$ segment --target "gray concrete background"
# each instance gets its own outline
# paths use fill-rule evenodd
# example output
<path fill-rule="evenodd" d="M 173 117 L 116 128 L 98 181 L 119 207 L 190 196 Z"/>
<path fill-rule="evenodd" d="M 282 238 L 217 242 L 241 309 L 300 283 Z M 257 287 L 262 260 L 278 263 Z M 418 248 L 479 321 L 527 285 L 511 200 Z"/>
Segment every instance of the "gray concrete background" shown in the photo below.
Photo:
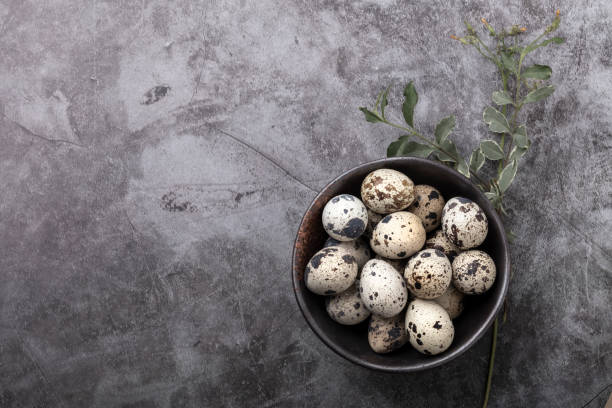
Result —
<path fill-rule="evenodd" d="M 464 18 L 476 22 L 483 16 L 496 25 L 520 22 L 531 31 L 549 23 L 556 8 L 562 9 L 565 45 L 543 50 L 531 61 L 551 64 L 557 93 L 525 114 L 533 144 L 507 200 L 513 214 L 508 224 L 520 238 L 512 247 L 514 275 L 510 290 L 508 320 L 501 330 L 491 407 L 580 407 L 612 381 L 612 242 L 612 136 L 612 5 L 604 0 L 499 2 L 475 1 L 290 1 L 14 1 L 0 2 L 0 407 L 48 407 L 353 406 L 478 407 L 483 393 L 490 338 L 489 334 L 462 357 L 443 367 L 419 374 L 387 375 L 362 369 L 336 356 L 319 341 L 300 316 L 290 285 L 290 253 L 300 217 L 317 190 L 338 174 L 358 164 L 384 156 L 386 147 L 399 133 L 366 123 L 356 107 L 371 103 L 383 85 L 394 83 L 391 105 L 399 105 L 402 84 L 414 79 L 419 90 L 418 127 L 428 133 L 440 118 L 454 112 L 458 125 L 454 137 L 464 154 L 486 135 L 480 114 L 498 85 L 492 68 L 475 53 L 448 38 L 461 32 Z M 608 389 L 588 407 L 601 407 L 612 390 Z"/>

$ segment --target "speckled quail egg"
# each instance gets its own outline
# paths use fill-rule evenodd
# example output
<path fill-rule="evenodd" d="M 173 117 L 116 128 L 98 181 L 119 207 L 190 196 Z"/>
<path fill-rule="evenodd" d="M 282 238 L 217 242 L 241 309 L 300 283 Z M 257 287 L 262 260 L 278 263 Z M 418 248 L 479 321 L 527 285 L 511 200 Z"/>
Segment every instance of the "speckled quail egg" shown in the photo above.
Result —
<path fill-rule="evenodd" d="M 485 239 L 488 232 L 488 221 L 482 209 L 474 202 L 466 198 L 460 197 L 454 197 L 448 201 L 444 207 L 442 214 L 442 230 L 451 243 L 463 250 L 478 247 Z"/>
<path fill-rule="evenodd" d="M 331 318 L 338 323 L 345 325 L 355 325 L 365 320 L 370 316 L 370 312 L 364 305 L 360 298 L 358 287 L 358 279 L 355 284 L 340 294 L 326 297 L 326 310 Z"/>
<path fill-rule="evenodd" d="M 413 256 L 408 262 L 405 268 L 404 276 L 410 292 L 418 298 L 425 299 L 433 299 L 443 295 L 451 283 L 452 275 L 452 271 L 451 264 L 447 257 L 440 251 L 436 249 L 424 249 Z"/>
<path fill-rule="evenodd" d="M 360 296 L 365 305 L 372 313 L 387 317 L 395 316 L 400 313 L 407 303 L 408 297 L 405 281 L 398 271 L 386 262 L 379 260 L 371 260 L 366 263 L 362 270 L 360 281 Z"/>
<path fill-rule="evenodd" d="M 405 329 L 405 317 L 403 313 L 389 318 L 376 315 L 371 316 L 368 328 L 368 342 L 373 351 L 377 353 L 388 353 L 398 349 L 408 342 L 409 336 Z"/>
<path fill-rule="evenodd" d="M 426 238 L 426 234 L 421 220 L 414 214 L 407 212 L 398 212 L 385 216 L 378 224 L 374 230 L 370 243 L 372 250 L 382 257 L 392 259 L 402 259 L 410 256 L 420 250 L 423 246 Z"/>
<path fill-rule="evenodd" d="M 339 247 L 328 247 L 320 250 L 311 258 L 305 269 L 304 277 L 307 288 L 318 295 L 329 295 L 341 293 L 353 285 L 358 274 L 358 266 L 354 257 L 346 249 Z"/>
<path fill-rule="evenodd" d="M 366 230 L 363 235 L 368 238 L 371 238 L 374 229 L 378 223 L 385 216 L 374 212 L 368 208 L 367 210 L 368 218 L 368 223 L 366 229 Z"/>
<path fill-rule="evenodd" d="M 448 258 L 451 263 L 454 259 L 461 251 L 457 246 L 450 242 L 442 230 L 437 230 L 430 238 L 426 240 L 425 245 L 426 248 L 430 248 L 437 249 L 443 252 Z"/>
<path fill-rule="evenodd" d="M 466 294 L 481 294 L 490 289 L 494 282 L 496 277 L 496 267 L 492 258 L 484 252 L 479 250 L 471 250 L 463 252 L 456 257 L 452 264 L 453 272 L 453 283 L 458 290 Z"/>
<path fill-rule="evenodd" d="M 384 261 L 388 263 L 392 266 L 402 275 L 406 264 L 406 260 L 402 259 L 390 259 L 379 256 L 381 255 L 376 255 L 374 259 L 376 259 Z"/>
<path fill-rule="evenodd" d="M 329 237 L 325 242 L 324 247 L 328 247 L 335 246 L 341 247 L 349 251 L 354 257 L 358 265 L 358 267 L 360 270 L 371 257 L 371 252 L 368 244 L 363 238 L 359 238 L 355 240 L 351 241 L 339 241 L 333 238 Z"/>
<path fill-rule="evenodd" d="M 455 288 L 453 284 L 451 284 L 443 295 L 432 300 L 437 303 L 443 307 L 448 313 L 450 318 L 454 319 L 459 316 L 462 312 L 464 308 L 464 304 L 463 300 L 465 295 L 461 292 Z"/>
<path fill-rule="evenodd" d="M 362 235 L 366 228 L 368 220 L 366 207 L 357 197 L 347 194 L 341 194 L 331 199 L 324 207 L 322 216 L 322 220 L 325 231 L 333 238 L 340 241 L 348 241 L 353 240 Z"/>
<path fill-rule="evenodd" d="M 368 174 L 363 181 L 361 187 L 361 197 L 365 205 L 373 211 L 380 214 L 387 214 L 405 209 L 414 201 L 415 197 L 414 188 L 414 184 L 411 179 L 404 174 L 398 171 L 390 169 L 379 169 Z"/>
<path fill-rule="evenodd" d="M 441 193 L 434 187 L 427 185 L 418 185 L 414 187 L 416 198 L 414 202 L 408 207 L 407 211 L 413 213 L 419 217 L 422 221 L 426 232 L 434 231 L 440 224 L 441 216 L 445 203 L 445 201 Z"/>
<path fill-rule="evenodd" d="M 452 343 L 454 336 L 454 327 L 449 315 L 444 308 L 434 301 L 429 300 L 415 299 L 408 306 L 406 314 L 406 329 L 409 334 L 411 345 L 418 351 L 427 355 L 435 355 L 444 352 Z"/>

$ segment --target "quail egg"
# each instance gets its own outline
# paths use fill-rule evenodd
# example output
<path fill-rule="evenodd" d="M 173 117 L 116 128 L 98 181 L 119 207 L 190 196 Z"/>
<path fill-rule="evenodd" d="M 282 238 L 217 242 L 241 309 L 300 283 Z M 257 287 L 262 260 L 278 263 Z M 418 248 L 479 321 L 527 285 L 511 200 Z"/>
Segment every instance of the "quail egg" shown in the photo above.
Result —
<path fill-rule="evenodd" d="M 354 257 L 357 263 L 360 270 L 366 262 L 371 258 L 371 252 L 367 243 L 363 238 L 359 238 L 355 240 L 351 241 L 338 241 L 333 238 L 329 237 L 325 242 L 324 247 L 328 247 L 335 246 L 344 248 L 350 252 Z"/>
<path fill-rule="evenodd" d="M 414 184 L 411 179 L 404 174 L 398 171 L 390 169 L 379 169 L 368 174 L 363 181 L 361 187 L 361 197 L 366 206 L 376 213 L 383 214 L 387 214 L 405 209 L 414 201 L 415 197 L 414 188 Z"/>
<path fill-rule="evenodd" d="M 305 269 L 304 278 L 307 288 L 311 291 L 319 295 L 329 295 L 341 293 L 347 289 L 354 283 L 358 273 L 358 265 L 353 255 L 346 249 L 339 247 L 328 247 L 320 250 L 311 258 Z"/>
<path fill-rule="evenodd" d="M 407 211 L 413 213 L 419 217 L 422 221 L 426 232 L 434 231 L 440 224 L 441 216 L 445 201 L 441 193 L 434 187 L 427 185 L 418 185 L 414 187 L 416 198 L 414 202 L 408 207 Z"/>
<path fill-rule="evenodd" d="M 453 274 L 453 283 L 458 290 L 466 294 L 481 294 L 490 289 L 494 282 L 496 277 L 496 267 L 492 258 L 484 252 L 479 250 L 472 250 L 463 252 L 456 257 L 452 264 Z"/>
<path fill-rule="evenodd" d="M 459 316 L 462 312 L 464 308 L 464 304 L 463 300 L 465 295 L 461 292 L 455 288 L 453 284 L 451 284 L 443 295 L 432 300 L 437 303 L 443 307 L 448 313 L 450 318 L 454 319 Z"/>
<path fill-rule="evenodd" d="M 370 312 L 364 305 L 360 298 L 358 287 L 358 280 L 356 283 L 348 289 L 338 295 L 335 295 L 326 297 L 326 310 L 331 318 L 338 323 L 345 325 L 355 325 L 365 320 L 370 316 Z"/>
<path fill-rule="evenodd" d="M 448 201 L 444 207 L 442 214 L 442 230 L 451 243 L 464 250 L 477 247 L 484 242 L 488 232 L 488 221 L 482 209 L 474 202 L 466 198 L 460 197 L 454 197 Z"/>
<path fill-rule="evenodd" d="M 450 284 L 452 277 L 452 271 L 451 264 L 447 257 L 440 251 L 436 249 L 424 249 L 416 254 L 408 261 L 404 275 L 409 291 L 418 298 L 425 299 L 433 299 L 442 296 L 446 291 Z"/>
<path fill-rule="evenodd" d="M 368 222 L 364 236 L 368 238 L 371 238 L 374 229 L 378 223 L 385 216 L 374 212 L 368 208 L 367 210 L 368 218 Z"/>
<path fill-rule="evenodd" d="M 399 314 L 406 305 L 408 297 L 405 281 L 398 271 L 386 262 L 379 260 L 371 260 L 366 263 L 362 270 L 360 281 L 360 295 L 365 305 L 372 313 L 380 315 L 384 317 L 390 317 Z"/>
<path fill-rule="evenodd" d="M 409 336 L 405 329 L 405 318 L 404 314 L 401 314 L 388 318 L 376 315 L 371 316 L 368 328 L 368 342 L 373 351 L 377 353 L 388 353 L 398 349 L 408 342 Z"/>
<path fill-rule="evenodd" d="M 427 355 L 435 355 L 444 352 L 452 343 L 454 336 L 454 327 L 449 315 L 444 308 L 434 301 L 429 300 L 415 299 L 408 306 L 406 314 L 406 328 L 410 338 L 411 345 L 418 351 Z"/>
<path fill-rule="evenodd" d="M 426 234 L 421 220 L 414 214 L 407 212 L 397 212 L 386 216 L 379 222 L 374 230 L 370 243 L 372 250 L 382 257 L 392 259 L 403 259 L 408 257 L 420 250 L 423 246 L 426 238 Z"/>
<path fill-rule="evenodd" d="M 376 255 L 374 259 L 376 259 L 384 261 L 388 263 L 392 266 L 401 274 L 403 273 L 405 265 L 406 265 L 406 261 L 402 259 L 390 259 L 379 256 L 381 255 Z"/>
<path fill-rule="evenodd" d="M 430 238 L 426 240 L 425 245 L 426 248 L 430 248 L 437 249 L 443 252 L 448 258 L 451 263 L 454 259 L 461 251 L 457 246 L 450 242 L 442 230 L 437 230 Z"/>
<path fill-rule="evenodd" d="M 359 198 L 348 194 L 341 194 L 331 199 L 324 207 L 322 217 L 323 226 L 328 235 L 339 241 L 350 241 L 355 239 L 362 235 L 366 228 L 368 220 L 366 208 Z"/>

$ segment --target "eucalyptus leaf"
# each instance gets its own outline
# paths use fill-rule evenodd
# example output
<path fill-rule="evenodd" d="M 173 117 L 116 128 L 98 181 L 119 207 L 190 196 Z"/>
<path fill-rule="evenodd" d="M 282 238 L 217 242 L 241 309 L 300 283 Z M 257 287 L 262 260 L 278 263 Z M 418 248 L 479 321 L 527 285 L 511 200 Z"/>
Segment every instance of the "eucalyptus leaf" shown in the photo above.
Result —
<path fill-rule="evenodd" d="M 481 151 L 479 147 L 472 152 L 472 153 L 470 157 L 469 167 L 472 171 L 477 172 L 481 168 L 485 161 L 485 157 Z"/>
<path fill-rule="evenodd" d="M 398 140 L 390 144 L 387 151 L 387 157 L 404 156 L 410 156 L 417 157 L 426 158 L 433 152 L 433 148 L 427 145 L 408 140 L 408 137 L 403 137 Z"/>
<path fill-rule="evenodd" d="M 384 120 L 385 118 L 385 108 L 388 104 L 388 99 L 387 99 L 390 88 L 391 87 L 387 87 L 382 96 L 381 103 L 381 115 Z"/>
<path fill-rule="evenodd" d="M 458 161 L 456 164 L 455 168 L 456 170 L 467 178 L 470 178 L 470 171 L 465 159 L 461 158 L 460 157 Z"/>
<path fill-rule="evenodd" d="M 527 94 L 524 99 L 522 103 L 531 103 L 539 101 L 551 95 L 555 90 L 554 86 L 551 85 L 539 88 Z"/>
<path fill-rule="evenodd" d="M 526 129 L 525 125 L 521 125 L 516 129 L 514 134 L 512 135 L 514 143 L 516 145 L 521 148 L 527 148 L 529 144 L 529 141 L 526 133 Z"/>
<path fill-rule="evenodd" d="M 483 115 L 483 121 L 489 126 L 489 130 L 496 133 L 503 133 L 510 132 L 509 124 L 506 117 L 500 112 L 494 108 L 490 106 L 485 108 Z"/>
<path fill-rule="evenodd" d="M 525 69 L 521 74 L 521 77 L 525 78 L 541 80 L 546 80 L 550 78 L 552 73 L 551 67 L 544 65 L 535 64 Z"/>
<path fill-rule="evenodd" d="M 373 123 L 381 122 L 382 118 L 379 117 L 377 113 L 371 111 L 364 107 L 360 107 L 359 110 L 363 112 L 365 116 L 366 121 Z"/>
<path fill-rule="evenodd" d="M 498 105 L 502 105 L 513 104 L 513 102 L 512 98 L 508 92 L 506 91 L 494 91 L 492 95 L 492 99 L 494 103 Z"/>
<path fill-rule="evenodd" d="M 435 134 L 435 141 L 439 144 L 445 141 L 454 128 L 455 124 L 455 117 L 452 115 L 442 119 L 436 126 L 434 134 Z"/>
<path fill-rule="evenodd" d="M 501 55 L 501 59 L 503 67 L 507 70 L 513 73 L 516 73 L 517 69 L 517 64 L 515 60 L 514 60 L 512 56 L 506 53 L 502 53 Z"/>
<path fill-rule="evenodd" d="M 503 193 L 509 188 L 515 178 L 518 166 L 516 161 L 513 160 L 507 164 L 501 172 L 499 176 L 498 183 L 500 191 Z"/>
<path fill-rule="evenodd" d="M 527 148 L 523 148 L 516 146 L 514 146 L 511 151 L 509 155 L 509 160 L 512 161 L 517 161 L 527 152 L 529 145 Z"/>
<path fill-rule="evenodd" d="M 414 127 L 414 123 L 413 119 L 414 111 L 416 105 L 418 101 L 418 95 L 416 90 L 412 81 L 405 87 L 403 94 L 404 94 L 405 99 L 402 106 L 402 111 L 404 118 L 406 122 L 409 126 Z"/>
<path fill-rule="evenodd" d="M 485 140 L 480 143 L 480 149 L 483 154 L 487 159 L 492 160 L 499 160 L 504 157 L 504 153 L 502 149 L 499 144 L 495 141 L 491 140 Z"/>

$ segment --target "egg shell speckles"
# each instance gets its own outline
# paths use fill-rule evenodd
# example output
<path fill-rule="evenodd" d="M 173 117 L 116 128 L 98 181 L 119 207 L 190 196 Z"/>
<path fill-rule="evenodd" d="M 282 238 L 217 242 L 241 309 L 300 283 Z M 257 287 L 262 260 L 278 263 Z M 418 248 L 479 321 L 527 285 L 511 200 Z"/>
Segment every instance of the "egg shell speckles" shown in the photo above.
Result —
<path fill-rule="evenodd" d="M 415 200 L 414 188 L 414 184 L 411 179 L 404 174 L 398 171 L 390 169 L 380 169 L 372 172 L 366 176 L 361 185 L 361 197 L 365 205 L 373 211 L 380 214 L 387 214 L 407 208 Z"/>
<path fill-rule="evenodd" d="M 374 212 L 368 208 L 367 210 L 368 218 L 368 223 L 366 229 L 366 230 L 363 235 L 369 239 L 372 235 L 374 229 L 378 223 L 379 222 L 384 218 L 384 215 L 379 214 Z"/>
<path fill-rule="evenodd" d="M 376 315 L 372 315 L 368 328 L 368 342 L 373 351 L 377 353 L 388 353 L 400 348 L 408 342 L 409 336 L 405 329 L 405 317 L 403 313 L 389 318 Z"/>
<path fill-rule="evenodd" d="M 358 274 L 358 266 L 356 260 L 346 249 L 339 247 L 328 247 L 320 250 L 311 258 L 305 269 L 304 278 L 307 288 L 311 291 L 319 295 L 332 295 L 341 293 L 353 285 Z"/>
<path fill-rule="evenodd" d="M 464 250 L 477 247 L 484 242 L 488 232 L 488 221 L 482 209 L 474 202 L 466 198 L 460 197 L 454 197 L 448 201 L 444 207 L 442 214 L 442 230 L 451 243 Z"/>
<path fill-rule="evenodd" d="M 358 280 L 355 285 L 338 295 L 330 296 L 326 298 L 326 310 L 331 318 L 338 323 L 345 325 L 355 325 L 365 320 L 370 316 L 370 312 L 364 305 L 360 298 L 359 292 L 357 288 Z"/>
<path fill-rule="evenodd" d="M 422 221 L 426 232 L 430 232 L 436 229 L 440 224 L 442 211 L 445 205 L 445 201 L 441 193 L 434 187 L 427 185 L 418 185 L 414 188 L 416 197 L 415 201 L 406 210 L 418 216 Z"/>
<path fill-rule="evenodd" d="M 450 242 L 442 230 L 437 230 L 431 237 L 426 240 L 425 245 L 426 248 L 430 248 L 437 249 L 443 252 L 448 258 L 452 262 L 457 255 L 462 252 L 457 246 Z"/>
<path fill-rule="evenodd" d="M 451 284 L 444 294 L 437 298 L 432 300 L 441 305 L 447 312 L 450 318 L 454 319 L 462 313 L 464 309 L 464 304 L 463 300 L 465 296 L 464 294 L 455 288 L 453 284 Z"/>
<path fill-rule="evenodd" d="M 427 355 L 435 355 L 443 352 L 448 349 L 452 343 L 454 336 L 454 327 L 452 321 L 445 309 L 434 301 L 428 300 L 417 299 L 409 303 L 406 314 L 406 329 L 410 337 L 410 344 L 418 351 Z"/>
<path fill-rule="evenodd" d="M 327 247 L 336 246 L 341 247 L 347 250 L 352 255 L 353 255 L 358 265 L 358 267 L 360 270 L 371 257 L 371 251 L 367 242 L 363 238 L 359 238 L 355 240 L 351 241 L 338 241 L 333 238 L 329 237 L 326 241 L 324 245 L 325 249 Z"/>
<path fill-rule="evenodd" d="M 404 279 L 397 270 L 387 263 L 380 260 L 371 260 L 366 263 L 362 270 L 360 281 L 360 296 L 366 307 L 373 313 L 385 317 L 391 317 L 400 313 L 405 306 L 408 300 L 408 293 Z"/>
<path fill-rule="evenodd" d="M 456 257 L 452 264 L 453 272 L 453 284 L 458 290 L 466 294 L 482 294 L 491 288 L 496 278 L 496 267 L 492 258 L 484 252 L 479 250 L 471 250 L 462 253 Z"/>
<path fill-rule="evenodd" d="M 325 231 L 333 238 L 340 241 L 348 241 L 353 240 L 362 235 L 366 228 L 368 221 L 367 210 L 364 204 L 357 197 L 347 194 L 342 194 L 332 198 L 325 206 L 322 215 L 322 221 Z"/>
<path fill-rule="evenodd" d="M 413 214 L 408 212 L 397 212 L 388 215 L 380 221 L 374 230 L 370 243 L 372 250 L 382 257 L 392 259 L 405 259 L 417 252 L 423 247 L 426 238 L 426 234 L 420 218 Z"/>
<path fill-rule="evenodd" d="M 409 291 L 418 298 L 425 299 L 433 299 L 441 296 L 445 293 L 451 282 L 452 276 L 452 271 L 451 264 L 447 257 L 440 251 L 436 249 L 425 249 L 414 255 L 407 263 L 404 274 Z"/>

